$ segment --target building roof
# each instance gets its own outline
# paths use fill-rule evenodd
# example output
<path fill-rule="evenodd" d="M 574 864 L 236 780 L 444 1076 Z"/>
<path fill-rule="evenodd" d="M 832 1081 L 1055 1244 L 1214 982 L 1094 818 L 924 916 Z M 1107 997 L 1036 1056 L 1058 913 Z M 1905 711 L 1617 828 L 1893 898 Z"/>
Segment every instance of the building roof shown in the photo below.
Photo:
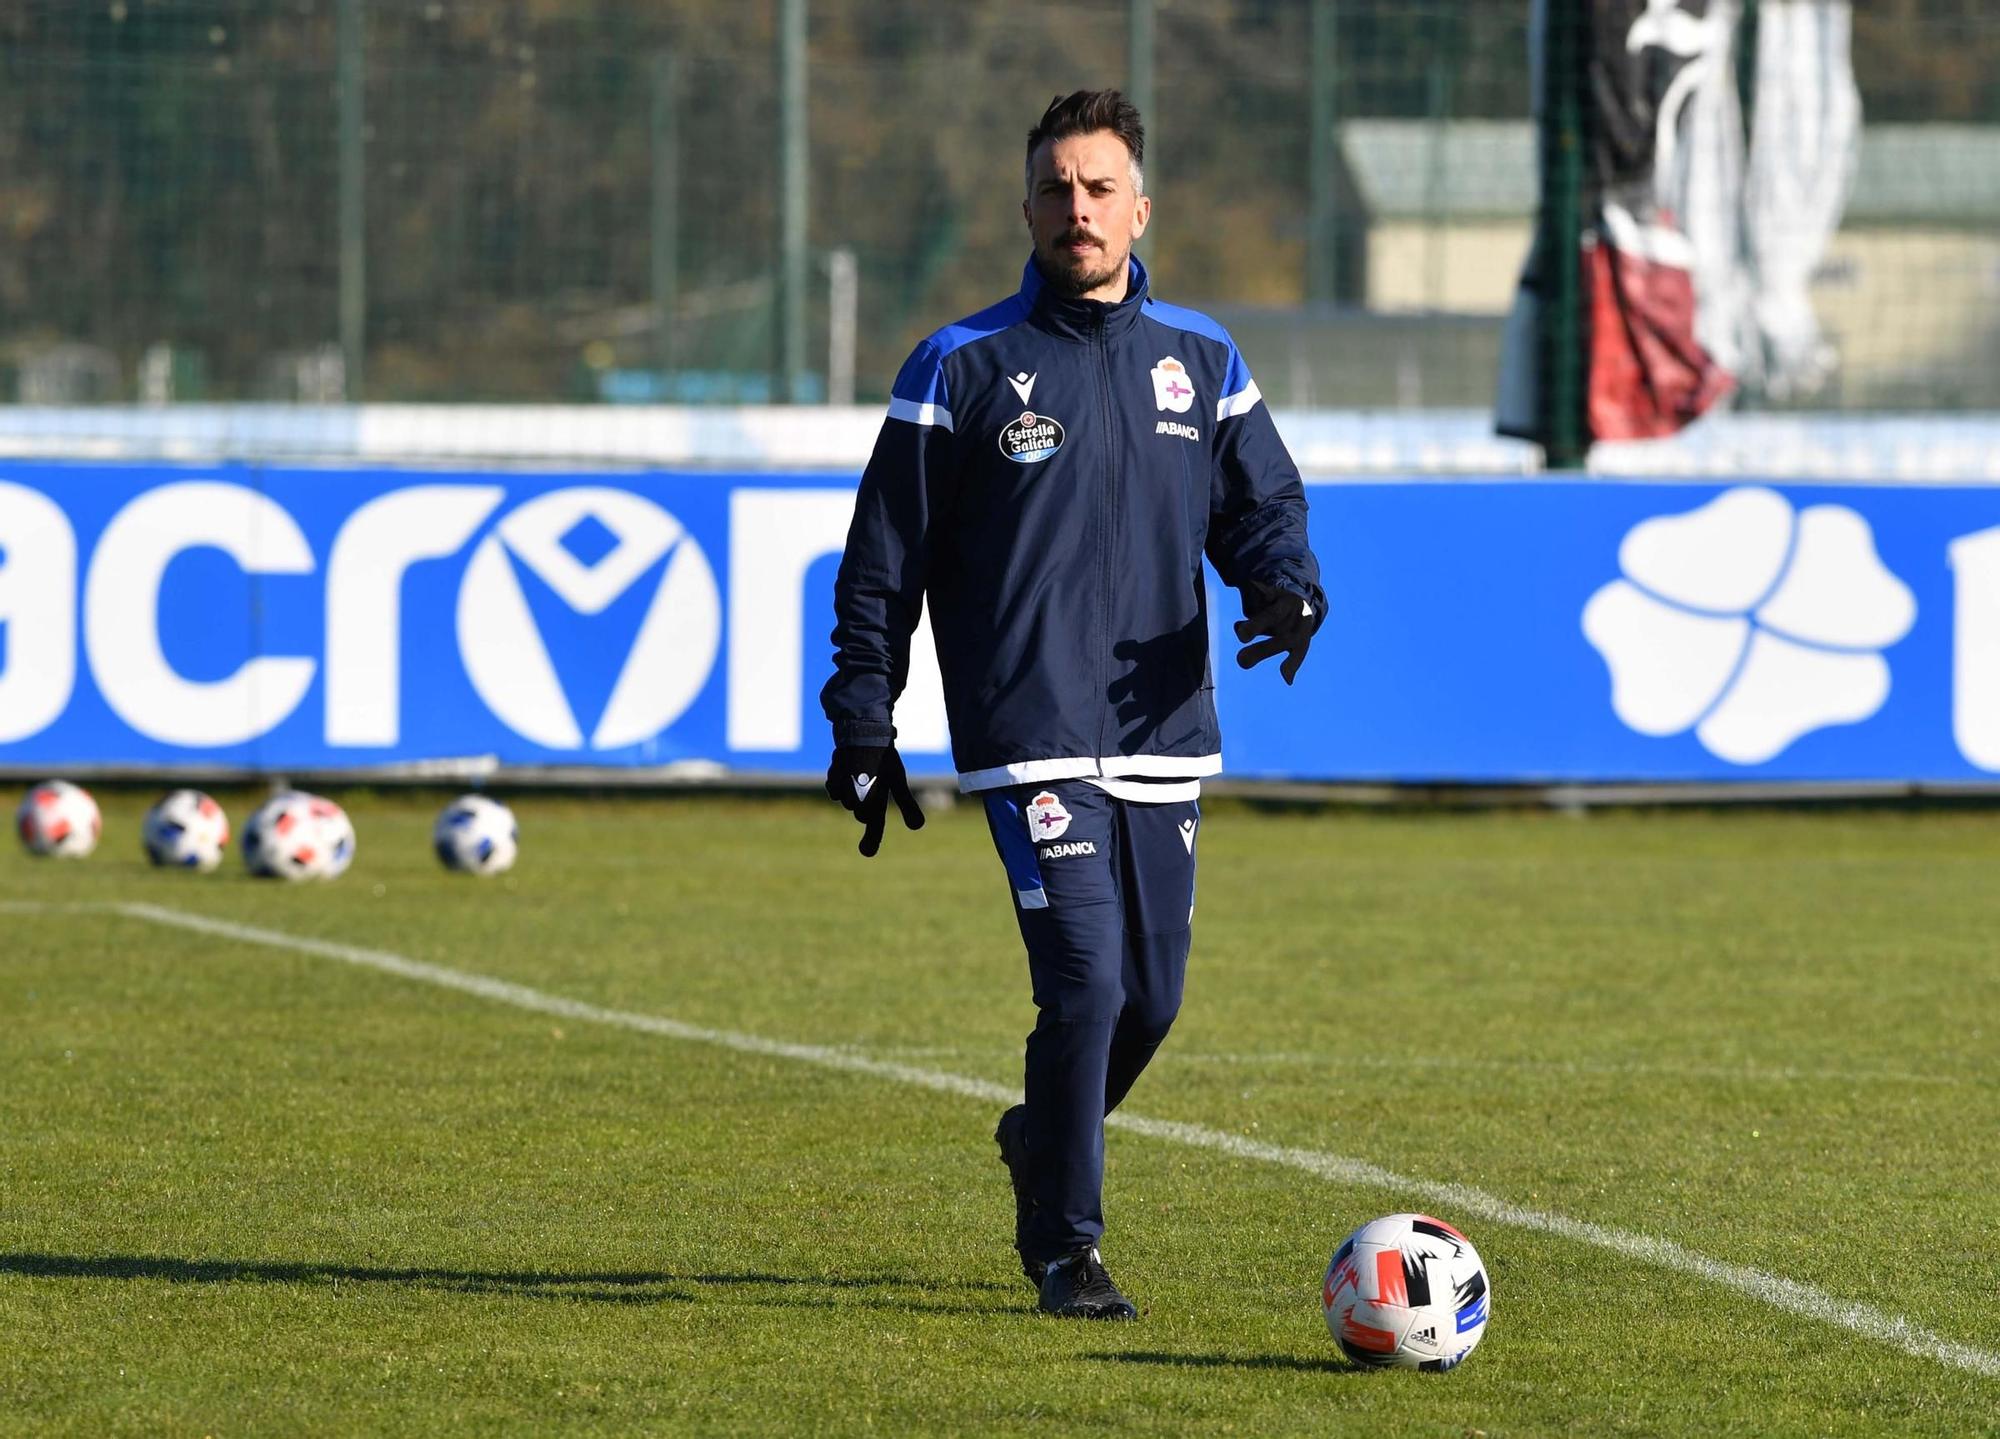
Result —
<path fill-rule="evenodd" d="M 1534 129 L 1530 121 L 1349 119 L 1339 126 L 1343 148 L 1370 214 L 1377 219 L 1442 219 L 1456 223 L 1532 217 L 1537 183 Z M 1854 189 L 1845 214 L 1845 223 L 1970 225 L 2000 223 L 2000 125 L 1864 125 Z"/>

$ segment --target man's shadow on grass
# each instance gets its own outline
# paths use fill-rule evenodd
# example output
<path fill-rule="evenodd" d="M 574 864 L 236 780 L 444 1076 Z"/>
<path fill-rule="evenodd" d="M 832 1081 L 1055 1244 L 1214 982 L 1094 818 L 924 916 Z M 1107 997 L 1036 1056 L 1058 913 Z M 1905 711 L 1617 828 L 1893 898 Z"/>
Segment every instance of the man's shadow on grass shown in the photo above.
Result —
<path fill-rule="evenodd" d="M 379 1267 L 276 1261 L 194 1260 L 165 1256 L 72 1256 L 25 1252 L 0 1252 L 0 1276 L 158 1281 L 199 1284 L 265 1283 L 330 1288 L 371 1285 L 471 1294 L 488 1294 L 613 1304 L 702 1303 L 727 1294 L 728 1302 L 782 1307 L 875 1308 L 917 1312 L 1003 1316 L 1026 1308 L 1017 1298 L 1018 1284 L 897 1274 L 808 1276 L 753 1272 L 481 1270 L 417 1267 Z"/>

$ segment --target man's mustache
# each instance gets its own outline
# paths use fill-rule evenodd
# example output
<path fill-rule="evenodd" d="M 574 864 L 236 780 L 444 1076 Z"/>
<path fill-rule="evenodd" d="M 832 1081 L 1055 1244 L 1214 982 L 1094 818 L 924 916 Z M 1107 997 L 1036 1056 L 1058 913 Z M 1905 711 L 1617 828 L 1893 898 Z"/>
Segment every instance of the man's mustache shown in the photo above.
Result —
<path fill-rule="evenodd" d="M 1071 230 L 1060 235 L 1055 242 L 1058 247 L 1065 247 L 1080 240 L 1102 247 L 1105 243 L 1101 238 L 1089 232 L 1080 230 Z"/>

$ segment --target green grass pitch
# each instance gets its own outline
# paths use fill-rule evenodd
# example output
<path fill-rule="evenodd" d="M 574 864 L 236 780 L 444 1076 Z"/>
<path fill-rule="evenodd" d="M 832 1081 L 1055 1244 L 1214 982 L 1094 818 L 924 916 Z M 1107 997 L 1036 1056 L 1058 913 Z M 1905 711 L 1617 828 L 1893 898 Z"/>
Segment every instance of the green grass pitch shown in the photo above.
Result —
<path fill-rule="evenodd" d="M 582 1003 L 1012 1086 L 1032 1008 L 1003 876 L 975 807 L 962 806 L 861 861 L 848 817 L 800 798 L 518 797 L 524 857 L 504 880 L 445 875 L 427 848 L 438 795 L 348 792 L 360 857 L 334 885 L 251 882 L 234 854 L 216 876 L 151 871 L 136 841 L 146 793 L 110 791 L 100 852 L 74 864 L 0 857 L 0 1431 L 93 1434 L 677 1433 L 1599 1435 L 2000 1434 L 2000 816 L 1982 811 L 1382 815 L 1208 807 L 1188 998 L 1178 1029 L 1129 1102 L 1139 1116 L 1374 1164 L 1394 1174 L 1681 1246 L 1701 1263 L 1677 1269 L 1435 1199 L 1148 1134 L 1111 1135 L 1106 1260 L 1145 1313 L 1136 1326 L 1071 1325 L 1037 1318 L 1009 1248 L 1011 1209 L 985 1100 L 813 1062 L 530 1010 L 304 952 L 175 927 L 101 907 L 134 902 L 440 965 Z M 1412 1207 L 1461 1223 L 1490 1267 L 1495 1315 L 1481 1349 L 1449 1375 L 1360 1372 L 1343 1363 L 1320 1322 L 1316 1286 L 1333 1245 L 1363 1219 Z M 1855 1302 L 1955 1346 L 1944 1358 L 1836 1318 Z M 1749 1273 L 1811 1287 L 1804 1314 L 1746 1292 Z M 220 792 L 239 828 L 253 797 Z"/>

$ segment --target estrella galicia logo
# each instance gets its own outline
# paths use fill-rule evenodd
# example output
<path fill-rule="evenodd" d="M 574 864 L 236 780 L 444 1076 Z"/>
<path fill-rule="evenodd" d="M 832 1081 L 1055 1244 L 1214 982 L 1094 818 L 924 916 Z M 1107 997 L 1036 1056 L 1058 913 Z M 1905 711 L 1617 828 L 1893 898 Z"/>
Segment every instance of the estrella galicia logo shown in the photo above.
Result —
<path fill-rule="evenodd" d="M 1057 420 L 1025 410 L 1019 418 L 1002 429 L 999 439 L 1000 451 L 1009 459 L 1025 465 L 1046 460 L 1059 449 L 1065 438 L 1064 428 Z"/>
<path fill-rule="evenodd" d="M 1610 668 L 1613 710 L 1629 728 L 1652 737 L 1692 731 L 1710 753 L 1733 764 L 1756 765 L 1771 760 L 1796 740 L 1820 728 L 1864 721 L 1880 710 L 1891 690 L 1890 666 L 1879 652 L 1901 640 L 1914 623 L 1917 608 L 1911 591 L 1879 558 L 1867 520 L 1846 506 L 1816 505 L 1797 512 L 1783 496 L 1766 487 L 1735 487 L 1693 511 L 1646 520 L 1629 531 L 1619 549 L 1620 578 L 1600 587 L 1584 608 L 1582 630 Z"/>
<path fill-rule="evenodd" d="M 603 750 L 643 743 L 671 725 L 694 701 L 712 670 L 721 635 L 721 605 L 714 575 L 699 546 L 672 515 L 638 494 L 608 487 L 575 487 L 542 494 L 507 514 L 475 550 L 459 590 L 456 621 L 460 652 L 473 687 L 496 716 L 525 738 L 551 749 L 582 749 L 584 730 L 515 566 L 529 573 L 575 616 L 596 617 L 609 610 L 658 565 L 659 575 L 613 685 L 589 733 L 590 748 Z"/>

